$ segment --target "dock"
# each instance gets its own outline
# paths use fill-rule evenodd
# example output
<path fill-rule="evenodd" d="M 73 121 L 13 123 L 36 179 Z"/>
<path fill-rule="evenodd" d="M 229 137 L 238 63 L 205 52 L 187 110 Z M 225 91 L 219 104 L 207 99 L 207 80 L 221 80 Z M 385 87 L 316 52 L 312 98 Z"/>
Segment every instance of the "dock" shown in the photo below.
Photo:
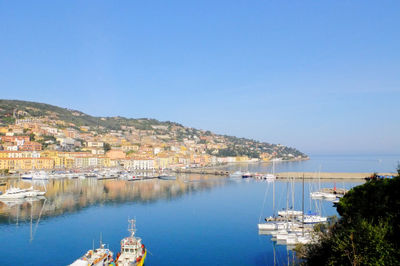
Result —
<path fill-rule="evenodd" d="M 364 179 L 371 176 L 374 173 L 368 172 L 359 173 L 347 172 L 323 172 L 319 173 L 313 172 L 282 172 L 280 173 L 276 173 L 276 175 L 277 179 L 281 179 L 292 178 L 298 179 L 303 178 L 303 174 L 305 179 Z M 391 176 L 395 176 L 398 174 L 392 173 L 378 173 L 378 175 Z"/>
<path fill-rule="evenodd" d="M 172 171 L 176 173 L 193 174 L 199 174 L 212 175 L 229 176 L 231 172 L 227 171 L 218 169 L 213 169 L 195 168 L 190 168 L 188 169 L 176 169 Z"/>

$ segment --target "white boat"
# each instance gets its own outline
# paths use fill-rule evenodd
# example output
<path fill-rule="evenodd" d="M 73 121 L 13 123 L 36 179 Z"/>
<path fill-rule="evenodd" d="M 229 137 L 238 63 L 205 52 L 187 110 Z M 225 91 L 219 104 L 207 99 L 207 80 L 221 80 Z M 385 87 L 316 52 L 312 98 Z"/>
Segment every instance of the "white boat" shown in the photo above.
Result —
<path fill-rule="evenodd" d="M 142 243 L 141 238 L 135 237 L 135 220 L 129 220 L 131 226 L 127 229 L 131 234 L 130 236 L 125 238 L 121 240 L 121 250 L 120 254 L 116 257 L 116 264 L 120 266 L 133 266 L 131 265 L 143 266 L 146 257 L 147 251 L 145 247 Z"/>
<path fill-rule="evenodd" d="M 176 176 L 168 175 L 161 175 L 157 177 L 160 179 L 165 180 L 176 180 Z"/>
<path fill-rule="evenodd" d="M 261 230 L 274 230 L 278 229 L 278 227 L 277 223 L 273 222 L 268 222 L 264 223 L 259 223 L 258 225 L 258 229 Z"/>
<path fill-rule="evenodd" d="M 335 200 L 338 197 L 337 194 L 325 192 L 319 191 L 315 191 L 310 193 L 311 198 L 316 199 Z"/>
<path fill-rule="evenodd" d="M 31 186 L 31 187 L 27 189 L 23 189 L 25 192 L 27 196 L 27 197 L 31 197 L 44 196 L 46 192 L 44 191 L 42 191 L 35 189 Z"/>
<path fill-rule="evenodd" d="M 241 178 L 243 175 L 244 174 L 240 171 L 236 171 L 229 176 L 229 177 L 234 178 Z"/>
<path fill-rule="evenodd" d="M 7 190 L 6 191 L 4 194 L 0 195 L 0 200 L 5 199 L 5 200 L 20 199 L 27 197 L 25 190 L 22 190 L 18 188 L 17 188 L 12 187 Z"/>
<path fill-rule="evenodd" d="M 105 246 L 106 245 L 101 243 L 99 248 L 98 248 L 94 250 L 90 250 L 84 255 L 80 258 L 73 262 L 70 266 L 97 266 L 110 265 L 113 261 L 113 252 L 106 248 Z"/>
<path fill-rule="evenodd" d="M 278 211 L 278 215 L 283 217 L 294 216 L 292 217 L 300 216 L 304 213 L 302 211 L 290 210 L 280 210 L 282 211 Z"/>
<path fill-rule="evenodd" d="M 322 192 L 318 191 L 314 191 L 316 192 L 311 192 L 310 194 L 311 198 L 318 199 L 322 199 L 324 197 Z"/>
<path fill-rule="evenodd" d="M 266 179 L 268 181 L 272 181 L 276 180 L 276 176 L 273 174 L 266 174 L 263 179 Z"/>
<path fill-rule="evenodd" d="M 337 197 L 337 195 L 332 193 L 323 192 L 323 198 L 327 200 L 335 200 Z"/>
<path fill-rule="evenodd" d="M 323 223 L 327 222 L 327 217 L 325 217 L 318 215 L 304 215 L 304 223 L 307 224 L 319 223 Z"/>
<path fill-rule="evenodd" d="M 245 172 L 247 173 L 242 174 L 242 178 L 249 178 L 253 176 L 250 172 Z"/>
<path fill-rule="evenodd" d="M 265 179 L 268 181 L 272 181 L 276 180 L 275 169 L 275 161 L 273 161 L 272 166 L 272 173 L 268 174 L 265 175 L 264 178 Z"/>
<path fill-rule="evenodd" d="M 44 171 L 34 171 L 36 172 L 32 172 L 25 174 L 24 173 L 21 177 L 22 179 L 39 180 L 45 180 L 49 179 L 49 175 Z"/>

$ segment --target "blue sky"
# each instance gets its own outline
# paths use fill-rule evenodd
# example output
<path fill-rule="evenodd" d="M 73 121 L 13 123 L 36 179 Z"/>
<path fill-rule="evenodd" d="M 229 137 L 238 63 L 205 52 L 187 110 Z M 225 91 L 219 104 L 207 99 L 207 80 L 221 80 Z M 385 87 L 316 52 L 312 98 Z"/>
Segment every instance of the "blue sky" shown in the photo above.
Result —
<path fill-rule="evenodd" d="M 80 110 L 92 115 L 105 116 L 147 117 L 178 122 L 191 127 L 211 130 L 215 132 L 293 146 L 307 153 L 365 153 L 400 154 L 400 123 L 398 102 L 400 98 L 400 1 L 138 1 L 4 1 L 0 2 L 0 98 L 37 101 Z"/>

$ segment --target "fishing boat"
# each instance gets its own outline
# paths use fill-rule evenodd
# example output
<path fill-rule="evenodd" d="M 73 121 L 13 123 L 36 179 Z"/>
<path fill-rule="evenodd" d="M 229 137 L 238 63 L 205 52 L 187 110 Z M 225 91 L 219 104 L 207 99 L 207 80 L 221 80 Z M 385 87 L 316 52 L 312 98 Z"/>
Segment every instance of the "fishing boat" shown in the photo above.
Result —
<path fill-rule="evenodd" d="M 104 244 L 100 243 L 100 247 L 96 249 L 90 250 L 84 255 L 80 258 L 73 262 L 70 266 L 99 266 L 108 265 L 112 264 L 113 260 L 113 252 L 106 248 Z"/>
<path fill-rule="evenodd" d="M 128 230 L 131 234 L 130 236 L 125 238 L 121 240 L 121 252 L 117 256 L 116 261 L 116 265 L 123 266 L 143 266 L 147 253 L 147 251 L 141 239 L 135 236 L 136 229 L 135 228 L 135 219 L 129 220 L 129 226 Z"/>

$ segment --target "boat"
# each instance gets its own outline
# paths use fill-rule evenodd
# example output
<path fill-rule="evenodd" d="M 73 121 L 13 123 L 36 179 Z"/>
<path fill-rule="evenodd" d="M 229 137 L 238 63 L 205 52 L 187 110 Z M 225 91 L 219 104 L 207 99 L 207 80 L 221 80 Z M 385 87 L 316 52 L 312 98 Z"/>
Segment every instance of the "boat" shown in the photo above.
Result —
<path fill-rule="evenodd" d="M 6 191 L 4 194 L 0 195 L 0 200 L 9 200 L 18 199 L 22 199 L 27 197 L 27 195 L 26 191 L 18 188 L 12 187 L 7 190 Z"/>
<path fill-rule="evenodd" d="M 90 250 L 84 255 L 80 258 L 73 262 L 70 266 L 98 266 L 109 265 L 113 263 L 113 252 L 106 248 L 104 244 L 100 243 L 100 247 L 96 249 Z"/>
<path fill-rule="evenodd" d="M 249 172 L 247 172 L 243 174 L 242 177 L 243 178 L 248 178 L 252 177 L 252 174 Z"/>
<path fill-rule="evenodd" d="M 30 172 L 21 176 L 22 179 L 33 180 L 45 180 L 49 179 L 49 175 L 44 171 L 36 171 L 34 172 Z"/>
<path fill-rule="evenodd" d="M 278 215 L 284 217 L 293 217 L 300 216 L 304 213 L 302 211 L 292 210 L 281 210 L 283 211 L 278 211 Z"/>
<path fill-rule="evenodd" d="M 131 234 L 130 236 L 125 238 L 121 240 L 121 250 L 116 259 L 116 265 L 123 266 L 143 266 L 147 253 L 147 251 L 141 239 L 135 236 L 135 220 L 128 220 L 130 225 L 128 230 Z"/>
<path fill-rule="evenodd" d="M 233 178 L 241 178 L 243 175 L 244 174 L 240 171 L 235 171 L 234 173 L 230 174 L 230 176 L 228 177 Z"/>
<path fill-rule="evenodd" d="M 27 195 L 27 197 L 31 197 L 44 196 L 46 192 L 45 191 L 41 191 L 33 188 L 33 186 L 29 187 L 31 188 L 25 189 L 24 189 Z"/>
<path fill-rule="evenodd" d="M 272 166 L 272 173 L 267 174 L 264 176 L 264 180 L 265 179 L 268 181 L 274 181 L 276 180 L 275 169 L 275 161 L 273 161 Z"/>
<path fill-rule="evenodd" d="M 327 217 L 322 216 L 318 215 L 304 215 L 303 219 L 303 223 L 306 224 L 324 223 L 328 222 L 327 221 Z"/>
<path fill-rule="evenodd" d="M 311 198 L 316 199 L 322 199 L 324 197 L 323 192 L 317 191 L 313 192 L 310 192 L 310 194 Z"/>
<path fill-rule="evenodd" d="M 176 176 L 168 175 L 159 175 L 158 178 L 164 180 L 176 180 Z"/>

